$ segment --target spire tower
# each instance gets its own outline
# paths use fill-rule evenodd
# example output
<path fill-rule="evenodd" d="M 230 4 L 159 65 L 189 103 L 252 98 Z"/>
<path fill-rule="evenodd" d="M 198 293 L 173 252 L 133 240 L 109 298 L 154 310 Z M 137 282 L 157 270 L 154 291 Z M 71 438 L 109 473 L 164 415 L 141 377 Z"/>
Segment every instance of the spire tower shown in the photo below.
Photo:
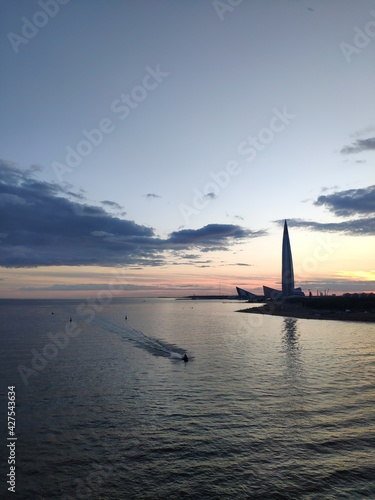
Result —
<path fill-rule="evenodd" d="M 282 246 L 282 296 L 286 297 L 294 294 L 294 276 L 292 255 L 287 225 L 287 221 L 285 220 L 284 226 Z"/>

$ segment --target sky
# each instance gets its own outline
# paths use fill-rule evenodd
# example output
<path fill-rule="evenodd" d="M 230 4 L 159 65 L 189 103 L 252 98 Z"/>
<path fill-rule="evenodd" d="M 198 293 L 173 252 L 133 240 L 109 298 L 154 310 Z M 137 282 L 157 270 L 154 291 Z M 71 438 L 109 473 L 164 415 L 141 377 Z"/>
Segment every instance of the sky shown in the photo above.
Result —
<path fill-rule="evenodd" d="M 295 284 L 305 291 L 333 293 L 375 291 L 374 237 L 375 233 L 375 0 L 2 0 L 0 8 L 1 105 L 0 192 L 0 298 L 86 297 L 110 290 L 112 294 L 130 296 L 175 296 L 212 293 L 235 294 L 235 285 L 260 294 L 264 285 L 280 288 L 282 227 L 287 218 L 295 269 Z"/>

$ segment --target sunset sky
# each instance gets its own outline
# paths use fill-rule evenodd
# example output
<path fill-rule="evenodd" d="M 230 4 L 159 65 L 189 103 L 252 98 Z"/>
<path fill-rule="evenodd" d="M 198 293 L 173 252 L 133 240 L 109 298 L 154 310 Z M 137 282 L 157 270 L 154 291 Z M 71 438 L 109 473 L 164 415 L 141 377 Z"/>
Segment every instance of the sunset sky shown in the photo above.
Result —
<path fill-rule="evenodd" d="M 333 293 L 375 291 L 375 63 L 375 4 L 374 0 L 16 0 L 2 0 L 0 22 L 1 57 L 0 244 L 0 297 L 87 297 L 110 287 L 116 294 L 132 296 L 169 296 L 214 293 L 235 293 L 235 285 L 259 293 L 263 284 L 276 288 L 280 287 L 282 224 L 287 218 L 294 261 L 296 287 Z"/>

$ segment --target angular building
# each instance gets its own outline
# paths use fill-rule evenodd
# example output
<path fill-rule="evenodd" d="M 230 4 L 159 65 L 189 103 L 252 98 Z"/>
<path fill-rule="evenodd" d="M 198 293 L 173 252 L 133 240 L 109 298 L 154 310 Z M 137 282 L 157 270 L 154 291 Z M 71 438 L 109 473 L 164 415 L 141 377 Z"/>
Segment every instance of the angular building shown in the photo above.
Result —
<path fill-rule="evenodd" d="M 245 290 L 238 287 L 236 287 L 236 289 L 238 296 L 240 299 L 244 299 L 250 302 L 258 302 L 262 300 L 264 298 L 263 297 L 253 293 Z"/>

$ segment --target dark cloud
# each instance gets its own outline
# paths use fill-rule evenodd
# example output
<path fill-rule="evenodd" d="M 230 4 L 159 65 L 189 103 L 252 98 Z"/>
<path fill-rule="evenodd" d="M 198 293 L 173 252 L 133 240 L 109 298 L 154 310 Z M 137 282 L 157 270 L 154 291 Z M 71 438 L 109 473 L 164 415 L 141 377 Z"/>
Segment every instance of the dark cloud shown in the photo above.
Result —
<path fill-rule="evenodd" d="M 154 193 L 147 193 L 149 194 L 145 194 L 144 197 L 146 197 L 148 199 L 153 199 L 160 198 L 162 197 Z"/>
<path fill-rule="evenodd" d="M 321 223 L 313 221 L 307 221 L 300 219 L 288 219 L 288 226 L 291 227 L 302 228 L 315 231 L 326 232 L 335 232 L 355 236 L 364 236 L 375 235 L 375 216 L 370 218 L 364 218 L 340 222 L 326 223 Z M 280 225 L 284 225 L 284 220 L 275 221 Z"/>
<path fill-rule="evenodd" d="M 358 139 L 354 141 L 351 145 L 344 146 L 341 150 L 342 155 L 343 154 L 350 154 L 359 153 L 364 151 L 375 150 L 375 137 L 369 137 L 371 138 L 363 139 Z"/>
<path fill-rule="evenodd" d="M 241 227 L 237 225 L 223 224 L 210 224 L 198 229 L 186 229 L 171 233 L 169 236 L 169 240 L 173 245 L 192 246 L 204 246 L 215 247 L 215 249 L 221 249 L 223 242 L 234 241 L 253 237 L 257 237 L 265 235 L 265 231 L 253 231 Z"/>
<path fill-rule="evenodd" d="M 253 265 L 252 264 L 242 263 L 238 262 L 240 263 L 235 263 L 229 264 L 225 262 L 221 261 L 223 262 L 219 265 L 222 266 L 226 266 L 224 267 L 231 266 L 240 266 L 249 267 L 253 267 Z"/>
<path fill-rule="evenodd" d="M 358 215 L 365 215 L 375 214 L 375 185 L 364 188 L 347 190 L 326 195 L 319 196 L 313 205 L 326 207 L 329 211 L 340 217 L 348 217 Z"/>
<path fill-rule="evenodd" d="M 202 265 L 211 264 L 213 260 L 203 260 L 202 258 L 202 254 L 185 254 L 180 251 L 173 251 L 172 253 L 175 259 L 172 263 L 172 265 L 178 266 L 183 265 L 187 265 L 197 267 L 202 267 Z M 204 267 L 208 267 L 210 266 L 206 266 Z"/>
<path fill-rule="evenodd" d="M 185 255 L 180 255 L 180 258 L 183 259 L 187 259 L 191 260 L 198 259 L 201 257 L 197 254 L 183 254 Z"/>
<path fill-rule="evenodd" d="M 321 195 L 314 203 L 315 206 L 324 206 L 333 214 L 338 217 L 346 217 L 350 219 L 344 221 L 324 223 L 299 219 L 288 219 L 288 226 L 291 227 L 303 228 L 315 231 L 328 232 L 335 232 L 355 236 L 375 234 L 375 185 L 363 188 L 340 191 L 327 195 Z M 276 223 L 280 225 L 284 225 L 284 220 L 277 220 Z"/>
<path fill-rule="evenodd" d="M 153 229 L 109 214 L 104 208 L 78 202 L 69 198 L 69 194 L 64 186 L 39 181 L 19 170 L 11 162 L 0 162 L 0 208 L 2 215 L 0 222 L 0 267 L 30 267 L 60 265 L 80 266 L 85 265 L 115 266 L 120 265 L 133 266 L 160 266 L 166 264 L 165 253 L 173 250 L 186 251 L 193 248 L 202 252 L 216 249 L 225 250 L 233 242 L 264 235 L 263 231 L 255 232 L 237 226 L 214 224 L 195 230 L 184 230 L 172 232 L 167 239 L 161 239 L 156 236 Z M 106 201 L 105 205 L 113 207 L 112 202 Z"/>
<path fill-rule="evenodd" d="M 208 199 L 212 200 L 218 197 L 217 196 L 214 192 L 210 192 L 206 194 L 203 197 L 203 199 Z"/>

